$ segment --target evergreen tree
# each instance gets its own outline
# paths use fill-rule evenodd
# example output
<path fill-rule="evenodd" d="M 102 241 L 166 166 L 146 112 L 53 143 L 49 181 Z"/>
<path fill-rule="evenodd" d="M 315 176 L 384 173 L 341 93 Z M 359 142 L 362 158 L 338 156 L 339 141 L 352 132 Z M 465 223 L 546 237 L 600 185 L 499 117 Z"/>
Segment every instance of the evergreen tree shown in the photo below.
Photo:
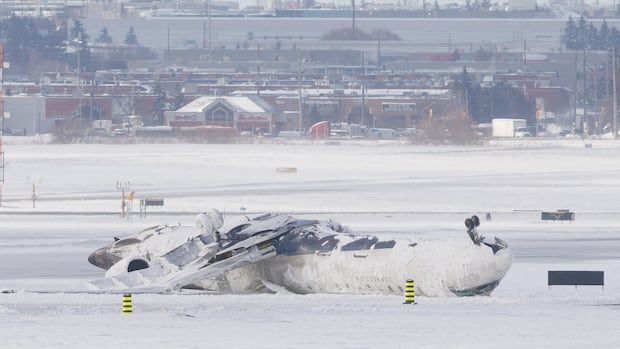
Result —
<path fill-rule="evenodd" d="M 137 38 L 137 36 L 135 33 L 134 28 L 132 25 L 129 29 L 128 33 L 126 35 L 124 43 L 128 45 L 139 45 Z"/>
<path fill-rule="evenodd" d="M 620 47 L 619 45 L 620 41 L 620 31 L 617 30 L 616 27 L 612 27 L 610 30 L 609 36 L 608 39 L 608 46 L 615 46 L 616 48 Z"/>
<path fill-rule="evenodd" d="M 599 49 L 599 42 L 598 31 L 594 24 L 590 23 L 590 24 L 587 31 L 587 39 L 585 45 L 586 48 L 595 49 Z"/>
<path fill-rule="evenodd" d="M 154 125 L 161 125 L 163 124 L 165 105 L 165 101 L 166 97 L 165 93 L 161 87 L 161 86 L 158 80 L 154 87 L 153 91 L 155 98 L 153 105 L 153 115 L 152 120 Z"/>
<path fill-rule="evenodd" d="M 578 37 L 577 31 L 577 27 L 570 15 L 564 30 L 562 37 L 562 41 L 568 50 L 575 50 L 577 45 Z"/>
<path fill-rule="evenodd" d="M 81 41 L 80 45 L 84 47 L 88 44 L 87 43 L 90 39 L 90 37 L 86 31 L 81 21 L 76 19 L 75 21 L 74 19 L 74 25 L 71 29 L 70 31 L 71 37 L 70 39 L 76 39 Z"/>
<path fill-rule="evenodd" d="M 603 50 L 608 48 L 610 44 L 609 38 L 610 34 L 609 28 L 607 23 L 605 19 L 604 19 L 599 31 L 598 40 L 598 49 Z"/>
<path fill-rule="evenodd" d="M 177 89 L 176 94 L 172 103 L 172 106 L 173 110 L 177 110 L 184 106 L 186 102 L 185 93 L 184 95 L 183 89 L 179 88 L 177 85 Z"/>
<path fill-rule="evenodd" d="M 468 111 L 471 115 L 472 107 L 472 99 L 474 92 L 474 82 L 467 70 L 464 66 L 462 71 L 456 78 L 454 82 L 454 89 L 459 103 L 463 104 L 468 107 Z"/>
<path fill-rule="evenodd" d="M 107 44 L 112 43 L 112 39 L 108 32 L 108 31 L 107 27 L 103 27 L 99 35 L 95 41 L 99 43 L 102 43 Z"/>
<path fill-rule="evenodd" d="M 69 59 L 71 66 L 72 66 L 77 68 L 78 56 L 80 63 L 80 71 L 83 72 L 87 71 L 91 71 L 92 67 L 92 59 L 90 50 L 88 47 L 88 41 L 90 40 L 90 36 L 89 36 L 80 20 L 74 20 L 74 26 L 70 30 L 70 38 L 72 41 L 71 45 L 75 47 L 78 52 L 76 52 L 76 55 L 70 55 Z"/>
<path fill-rule="evenodd" d="M 589 28 L 586 20 L 585 20 L 584 16 L 581 16 L 577 24 L 577 45 L 575 49 L 580 50 L 584 50 L 587 46 L 589 35 Z"/>
<path fill-rule="evenodd" d="M 54 22 L 46 18 L 20 17 L 14 15 L 10 17 L 0 19 L 0 33 L 5 33 L 5 54 L 8 61 L 17 66 L 28 65 L 30 55 L 28 51 L 35 50 L 46 58 L 57 60 L 62 60 L 65 55 L 65 42 L 67 39 L 67 30 L 61 26 L 56 26 Z"/>

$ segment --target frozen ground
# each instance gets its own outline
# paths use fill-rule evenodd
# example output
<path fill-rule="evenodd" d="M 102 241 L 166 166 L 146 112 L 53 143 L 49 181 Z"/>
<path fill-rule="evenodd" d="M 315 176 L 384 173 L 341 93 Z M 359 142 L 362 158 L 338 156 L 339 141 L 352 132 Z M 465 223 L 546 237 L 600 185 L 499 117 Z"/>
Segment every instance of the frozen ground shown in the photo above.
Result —
<path fill-rule="evenodd" d="M 0 209 L 0 289 L 18 291 L 11 294 L 0 294 L 0 348 L 198 347 L 305 348 L 323 347 L 518 348 L 620 348 L 620 210 L 617 205 L 620 181 L 619 145 L 604 141 L 588 150 L 576 143 L 507 143 L 475 148 L 445 147 L 376 146 L 212 145 L 46 145 L 7 145 L 6 206 Z M 332 295 L 299 296 L 287 294 L 240 296 L 198 295 L 134 295 L 134 315 L 120 314 L 120 296 L 32 292 L 72 290 L 102 273 L 85 261 L 88 253 L 112 239 L 158 222 L 192 223 L 192 212 L 212 206 L 224 208 L 232 214 L 239 214 L 240 206 L 250 211 L 287 210 L 309 217 L 333 217 L 363 233 L 424 238 L 464 237 L 463 219 L 470 213 L 492 212 L 492 221 L 483 221 L 481 233 L 505 238 L 515 252 L 514 266 L 491 297 L 463 298 L 419 298 L 416 306 L 403 306 L 401 297 Z M 166 206 L 155 215 L 123 221 L 113 214 L 120 205 L 114 185 L 116 180 L 130 180 L 138 196 L 166 197 Z M 605 270 L 606 288 L 546 287 L 546 270 Z M 569 208 L 577 211 L 577 221 L 570 224 L 541 223 L 535 210 Z M 41 201 L 32 210 L 29 198 L 32 178 L 39 183 Z M 296 166 L 298 174 L 275 174 L 277 166 Z"/>

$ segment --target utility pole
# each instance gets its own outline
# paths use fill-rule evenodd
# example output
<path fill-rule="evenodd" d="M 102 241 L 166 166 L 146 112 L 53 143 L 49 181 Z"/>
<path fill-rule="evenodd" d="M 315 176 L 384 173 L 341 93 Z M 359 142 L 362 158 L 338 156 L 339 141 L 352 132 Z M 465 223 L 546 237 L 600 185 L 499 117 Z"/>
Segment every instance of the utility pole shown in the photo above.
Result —
<path fill-rule="evenodd" d="M 4 122 L 4 96 L 3 81 L 4 53 L 4 45 L 0 42 L 0 206 L 2 206 L 3 193 L 4 187 L 5 176 L 4 175 L 4 155 L 3 144 Z"/>
<path fill-rule="evenodd" d="M 260 57 L 260 44 L 261 43 L 257 44 L 257 77 L 256 86 L 257 96 L 260 96 L 261 73 Z"/>
<path fill-rule="evenodd" d="M 527 71 L 527 41 L 525 38 L 523 44 L 524 44 L 523 49 L 523 68 L 525 74 Z"/>
<path fill-rule="evenodd" d="M 80 54 L 82 42 L 81 39 L 81 33 L 79 33 L 77 43 L 77 89 L 79 101 L 78 114 L 78 121 L 80 126 L 80 130 L 83 127 L 82 122 L 82 100 L 81 79 L 81 75 Z"/>
<path fill-rule="evenodd" d="M 206 0 L 205 3 L 205 12 L 207 19 L 207 23 L 203 23 L 203 49 L 207 49 L 207 41 L 208 43 L 208 48 L 211 49 L 211 0 Z M 206 36 L 207 29 L 207 25 L 208 27 L 208 42 L 207 39 L 207 34 Z"/>
<path fill-rule="evenodd" d="M 377 54 L 377 60 L 376 75 L 377 85 L 379 82 L 379 73 L 380 69 L 381 53 L 381 44 L 382 32 L 383 31 L 379 30 L 378 35 Z"/>
<path fill-rule="evenodd" d="M 365 66 L 364 57 L 364 53 L 362 50 L 361 55 L 362 68 L 361 83 L 361 101 L 360 122 L 360 126 L 364 125 L 365 115 L 365 104 L 366 106 L 365 99 Z"/>
<path fill-rule="evenodd" d="M 212 47 L 212 39 L 211 12 L 211 0 L 207 0 L 208 18 L 208 47 L 210 51 Z"/>
<path fill-rule="evenodd" d="M 94 85 L 95 81 L 95 77 L 93 57 L 92 52 L 89 52 L 90 63 L 91 73 L 91 79 L 89 109 L 89 123 L 88 128 L 92 128 L 94 119 L 93 115 L 94 97 L 95 86 Z"/>
<path fill-rule="evenodd" d="M 613 94 L 613 133 L 614 139 L 617 139 L 617 93 L 616 70 L 616 59 L 615 44 L 612 48 L 612 72 Z"/>
<path fill-rule="evenodd" d="M 573 126 L 576 131 L 577 125 L 577 112 L 578 94 L 578 90 L 577 92 L 578 86 L 578 52 L 579 51 L 575 50 L 574 61 L 574 94 L 573 116 Z"/>
<path fill-rule="evenodd" d="M 586 136 L 585 132 L 588 131 L 589 133 L 589 121 L 587 111 L 587 106 L 588 102 L 587 97 L 587 53 L 586 48 L 584 48 L 583 67 L 583 87 L 584 101 L 583 105 L 585 125 L 583 128 L 582 132 L 584 139 Z"/>
<path fill-rule="evenodd" d="M 302 72 L 301 68 L 302 63 L 300 51 L 298 51 L 298 101 L 299 123 L 299 127 L 300 137 L 303 137 L 303 107 L 302 86 Z"/>
<path fill-rule="evenodd" d="M 352 39 L 355 40 L 356 38 L 356 32 L 355 15 L 355 0 L 352 0 Z"/>

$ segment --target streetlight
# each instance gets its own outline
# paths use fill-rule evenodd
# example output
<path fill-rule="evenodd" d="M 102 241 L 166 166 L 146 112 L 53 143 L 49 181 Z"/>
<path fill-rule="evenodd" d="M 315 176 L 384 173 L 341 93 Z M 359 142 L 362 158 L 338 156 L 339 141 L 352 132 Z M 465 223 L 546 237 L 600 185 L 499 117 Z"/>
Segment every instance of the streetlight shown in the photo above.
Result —
<path fill-rule="evenodd" d="M 83 42 L 81 39 L 81 33 L 78 33 L 78 37 L 75 38 L 68 42 L 67 50 L 70 54 L 72 50 L 76 50 L 75 51 L 77 58 L 77 91 L 79 99 L 78 117 L 81 129 L 82 124 L 82 104 L 81 81 L 81 66 L 80 53 Z"/>

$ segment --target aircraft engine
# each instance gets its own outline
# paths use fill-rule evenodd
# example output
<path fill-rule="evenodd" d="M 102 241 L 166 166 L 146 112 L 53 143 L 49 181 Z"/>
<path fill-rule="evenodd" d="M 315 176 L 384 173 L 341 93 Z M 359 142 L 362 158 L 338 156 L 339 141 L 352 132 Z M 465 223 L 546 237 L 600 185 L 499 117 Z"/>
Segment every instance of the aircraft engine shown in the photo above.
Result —
<path fill-rule="evenodd" d="M 105 274 L 106 277 L 110 277 L 122 275 L 136 271 L 146 269 L 150 267 L 150 265 L 148 261 L 142 257 L 138 256 L 133 256 L 131 257 L 127 257 L 122 259 L 111 267 Z"/>

